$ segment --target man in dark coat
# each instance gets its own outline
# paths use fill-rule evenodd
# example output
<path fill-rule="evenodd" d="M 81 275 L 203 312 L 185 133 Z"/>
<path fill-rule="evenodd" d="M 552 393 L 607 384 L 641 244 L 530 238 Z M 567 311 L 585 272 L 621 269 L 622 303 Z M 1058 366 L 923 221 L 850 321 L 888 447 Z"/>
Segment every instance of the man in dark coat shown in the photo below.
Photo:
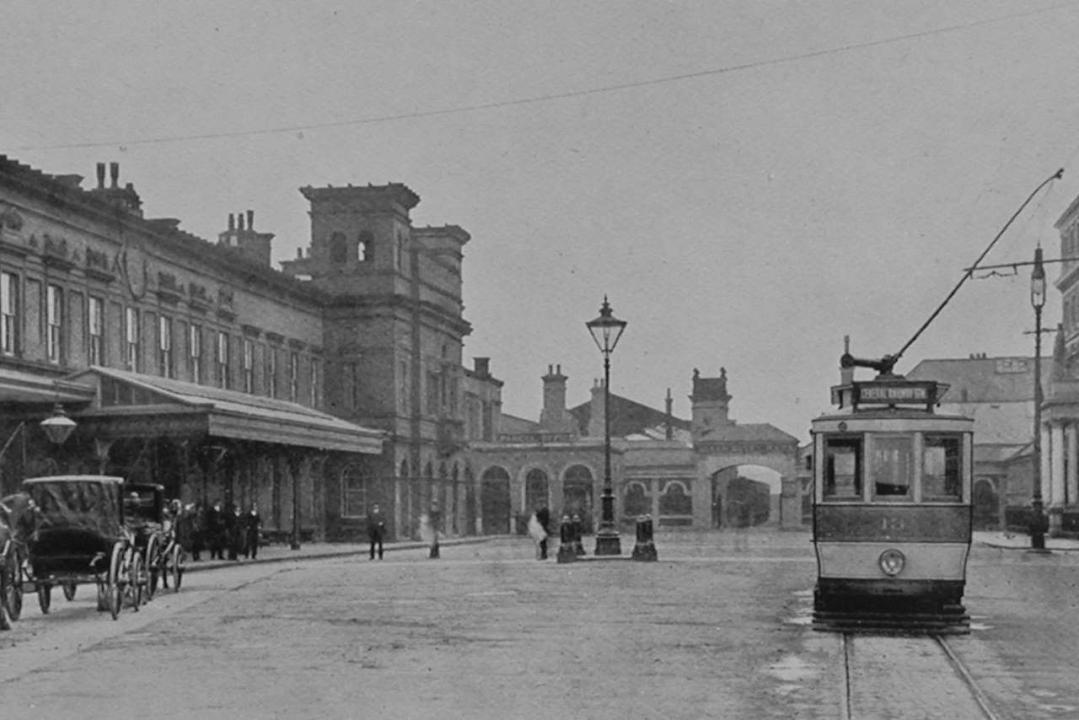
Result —
<path fill-rule="evenodd" d="M 206 522 L 206 530 L 211 559 L 224 559 L 224 548 L 226 540 L 225 513 L 222 508 L 219 500 L 207 511 Z"/>
<path fill-rule="evenodd" d="M 256 559 L 260 540 L 261 518 L 257 506 L 253 503 L 250 510 L 244 517 L 244 531 L 246 536 L 246 540 L 244 544 L 244 556 L 252 559 Z"/>
<path fill-rule="evenodd" d="M 367 531 L 370 544 L 370 559 L 374 561 L 377 547 L 377 554 L 380 561 L 383 557 L 383 541 L 385 533 L 385 519 L 378 504 L 374 504 L 368 513 L 367 518 Z"/>

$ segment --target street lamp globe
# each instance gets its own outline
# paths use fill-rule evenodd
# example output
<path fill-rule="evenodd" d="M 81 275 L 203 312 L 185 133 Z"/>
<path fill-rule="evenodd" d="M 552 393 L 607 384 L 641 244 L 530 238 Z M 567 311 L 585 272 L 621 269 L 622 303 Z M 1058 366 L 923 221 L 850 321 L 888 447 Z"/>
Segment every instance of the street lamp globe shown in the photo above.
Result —
<path fill-rule="evenodd" d="M 1037 247 L 1035 253 L 1034 265 L 1031 277 L 1031 286 L 1030 290 L 1031 302 L 1032 307 L 1039 311 L 1044 307 L 1046 299 L 1046 279 L 1043 261 L 1043 251 L 1041 247 Z"/>
<path fill-rule="evenodd" d="M 55 444 L 60 445 L 64 443 L 76 427 L 76 423 L 68 417 L 59 403 L 54 406 L 53 414 L 41 422 L 40 425 L 44 431 L 49 440 Z"/>
<path fill-rule="evenodd" d="M 612 353 L 628 323 L 614 317 L 606 295 L 598 317 L 586 323 L 586 326 L 590 332 L 597 346 L 606 358 Z"/>

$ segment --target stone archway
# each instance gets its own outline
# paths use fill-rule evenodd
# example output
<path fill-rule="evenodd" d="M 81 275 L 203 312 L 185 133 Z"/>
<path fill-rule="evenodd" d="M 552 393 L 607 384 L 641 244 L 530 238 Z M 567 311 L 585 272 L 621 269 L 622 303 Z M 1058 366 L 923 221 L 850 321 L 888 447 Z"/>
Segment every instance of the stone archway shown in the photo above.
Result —
<path fill-rule="evenodd" d="M 511 511 L 510 478 L 508 473 L 504 468 L 495 466 L 486 470 L 481 479 L 481 494 L 480 502 L 483 534 L 487 535 L 500 534 L 508 534 L 510 530 Z"/>
<path fill-rule="evenodd" d="M 780 503 L 782 488 L 782 478 L 777 470 L 763 466 L 745 465 L 734 465 L 715 471 L 711 477 L 711 527 L 735 528 L 778 523 L 780 518 Z"/>

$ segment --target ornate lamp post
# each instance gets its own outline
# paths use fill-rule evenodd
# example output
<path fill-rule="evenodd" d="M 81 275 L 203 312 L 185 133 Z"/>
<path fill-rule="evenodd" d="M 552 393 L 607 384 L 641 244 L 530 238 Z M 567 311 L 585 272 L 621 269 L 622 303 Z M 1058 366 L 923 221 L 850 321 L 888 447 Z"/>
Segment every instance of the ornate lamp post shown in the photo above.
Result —
<path fill-rule="evenodd" d="M 606 295 L 598 317 L 585 324 L 604 357 L 604 412 L 605 466 L 601 522 L 596 534 L 596 544 L 595 555 L 621 555 L 620 541 L 614 518 L 614 500 L 611 467 L 610 398 L 609 384 L 610 376 L 610 357 L 628 323 L 614 317 Z"/>
<path fill-rule="evenodd" d="M 51 442 L 57 445 L 62 445 L 67 439 L 76 427 L 76 423 L 67 416 L 60 403 L 56 403 L 52 415 L 41 422 L 40 425 Z"/>
<path fill-rule="evenodd" d="M 1046 298 L 1046 282 L 1043 261 L 1042 248 L 1038 247 L 1035 252 L 1034 265 L 1031 277 L 1030 299 L 1035 314 L 1034 417 L 1032 487 L 1032 512 L 1030 529 L 1032 550 L 1045 550 L 1045 532 L 1047 525 L 1044 513 L 1041 483 L 1041 415 L 1042 397 L 1040 356 L 1041 352 L 1041 317 Z"/>

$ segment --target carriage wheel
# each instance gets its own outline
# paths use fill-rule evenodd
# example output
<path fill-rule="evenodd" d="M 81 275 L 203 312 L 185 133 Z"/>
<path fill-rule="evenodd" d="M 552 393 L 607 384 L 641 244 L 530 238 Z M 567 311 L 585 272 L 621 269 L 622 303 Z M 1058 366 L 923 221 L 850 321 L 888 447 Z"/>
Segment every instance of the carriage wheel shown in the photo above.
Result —
<path fill-rule="evenodd" d="M 169 560 L 169 568 L 172 578 L 174 592 L 178 592 L 181 586 L 184 569 L 184 559 L 185 555 L 183 550 L 178 543 L 174 543 Z"/>
<path fill-rule="evenodd" d="M 138 611 L 143 601 L 143 589 L 145 584 L 144 569 L 141 553 L 131 548 L 127 558 L 127 581 L 124 596 L 132 609 Z"/>
<path fill-rule="evenodd" d="M 22 605 L 22 582 L 21 559 L 17 551 L 12 551 L 5 561 L 0 559 L 0 565 L 3 569 L 0 578 L 0 604 L 9 621 L 17 621 L 20 617 Z M 0 629 L 4 629 L 1 625 Z"/>
<path fill-rule="evenodd" d="M 7 607 L 12 620 L 16 621 L 20 618 L 23 605 L 24 589 L 23 591 L 24 567 L 25 559 L 22 552 L 15 551 L 15 564 L 13 570 L 13 576 L 12 603 Z"/>
<path fill-rule="evenodd" d="M 109 572 L 105 584 L 105 595 L 106 605 L 113 619 L 116 620 L 122 608 L 125 579 L 123 575 L 125 547 L 121 541 L 114 544 L 110 560 Z"/>
<path fill-rule="evenodd" d="M 67 601 L 71 601 L 75 598 L 77 584 L 73 583 L 63 583 L 62 585 L 63 595 Z"/>
<path fill-rule="evenodd" d="M 46 582 L 42 583 L 36 583 L 36 589 L 40 608 L 43 614 L 48 614 L 51 606 L 51 585 Z"/>
<path fill-rule="evenodd" d="M 148 577 L 145 593 L 146 597 L 146 601 L 152 600 L 156 590 L 160 573 L 159 558 L 159 544 L 156 536 L 151 536 L 147 544 L 145 558 L 145 564 Z"/>
<path fill-rule="evenodd" d="M 96 584 L 97 592 L 97 611 L 102 612 L 109 610 L 108 594 L 107 583 L 102 580 L 98 580 Z"/>
<path fill-rule="evenodd" d="M 9 566 L 5 563 L 0 569 L 0 630 L 10 630 L 12 622 L 8 608 L 11 602 L 13 579 Z"/>

